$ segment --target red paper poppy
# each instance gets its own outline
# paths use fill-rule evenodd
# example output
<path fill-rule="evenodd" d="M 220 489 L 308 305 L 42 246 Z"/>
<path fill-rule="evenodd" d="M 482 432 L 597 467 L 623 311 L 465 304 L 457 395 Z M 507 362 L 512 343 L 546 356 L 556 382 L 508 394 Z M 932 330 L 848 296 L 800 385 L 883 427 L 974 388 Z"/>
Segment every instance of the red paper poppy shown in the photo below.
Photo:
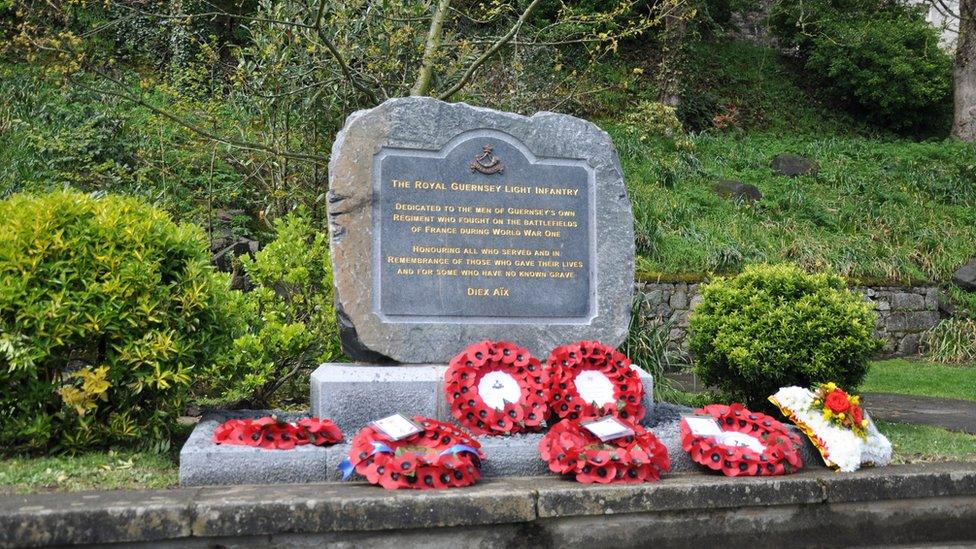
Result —
<path fill-rule="evenodd" d="M 322 446 L 334 444 L 342 440 L 343 436 L 341 431 L 331 420 L 315 418 L 303 418 L 294 423 L 280 421 L 271 415 L 256 419 L 235 419 L 227 420 L 216 428 L 212 440 L 217 444 L 228 444 L 254 446 L 269 449 L 291 449 L 297 446 L 309 444 Z"/>
<path fill-rule="evenodd" d="M 545 426 L 545 420 L 548 413 L 549 383 L 548 371 L 525 349 L 510 342 L 483 341 L 471 345 L 452 359 L 445 375 L 445 391 L 452 415 L 463 425 L 478 434 L 506 434 L 538 430 Z"/>
<path fill-rule="evenodd" d="M 693 461 L 716 471 L 720 471 L 727 476 L 759 476 L 780 475 L 794 472 L 803 466 L 800 454 L 801 440 L 798 434 L 791 432 L 780 422 L 768 415 L 750 411 L 740 404 L 724 405 L 714 404 L 695 411 L 695 413 L 710 416 L 716 420 L 723 431 L 743 433 L 756 439 L 762 446 L 762 451 L 757 451 L 748 447 L 722 443 L 713 436 L 694 435 L 685 419 L 680 422 L 683 449 L 688 453 Z"/>
<path fill-rule="evenodd" d="M 439 489 L 472 485 L 480 479 L 480 463 L 484 457 L 480 444 L 468 434 L 449 424 L 421 416 L 412 418 L 423 430 L 408 437 L 394 441 L 379 430 L 371 426 L 364 427 L 353 439 L 347 459 L 340 466 L 346 476 L 351 475 L 353 471 L 365 477 L 368 482 L 390 489 L 408 488 L 417 489 Z"/>
<path fill-rule="evenodd" d="M 581 425 L 580 421 L 566 419 L 553 426 L 540 442 L 539 447 L 541 458 L 548 463 L 550 470 L 556 473 L 574 475 L 575 479 L 582 483 L 634 483 L 659 480 L 661 473 L 671 469 L 666 447 L 651 433 L 635 423 L 622 419 L 621 421 L 634 431 L 634 435 L 603 442 Z"/>
<path fill-rule="evenodd" d="M 638 423 L 645 413 L 642 403 L 644 388 L 637 372 L 632 368 L 630 359 L 613 348 L 595 341 L 582 341 L 558 347 L 551 352 L 547 362 L 550 370 L 551 392 L 550 406 L 559 418 L 575 420 L 585 417 L 611 415 Z"/>

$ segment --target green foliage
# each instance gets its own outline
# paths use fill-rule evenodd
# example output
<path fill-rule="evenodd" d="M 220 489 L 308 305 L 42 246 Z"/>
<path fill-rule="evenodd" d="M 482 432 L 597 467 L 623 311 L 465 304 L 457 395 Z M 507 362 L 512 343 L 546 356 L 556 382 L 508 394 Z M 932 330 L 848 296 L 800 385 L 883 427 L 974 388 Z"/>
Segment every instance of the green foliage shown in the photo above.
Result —
<path fill-rule="evenodd" d="M 857 106 L 882 125 L 898 128 L 922 126 L 934 118 L 945 120 L 952 89 L 951 57 L 939 48 L 937 31 L 921 18 L 904 16 L 888 18 L 843 19 L 829 23 L 814 41 L 806 66 L 825 81 L 836 97 Z"/>
<path fill-rule="evenodd" d="M 112 196 L 93 198 L 73 191 L 34 196 L 19 194 L 0 202 L 0 281 L 0 381 L 7 389 L 0 397 L 0 438 L 6 450 L 74 450 L 118 444 L 165 448 L 191 386 L 201 367 L 230 347 L 237 321 L 235 315 L 236 293 L 231 291 L 226 277 L 213 273 L 200 229 L 173 223 L 166 214 L 135 199 Z"/>
<path fill-rule="evenodd" d="M 179 486 L 179 468 L 174 455 L 169 454 L 111 450 L 106 452 L 92 452 L 71 456 L 66 455 L 37 457 L 15 456 L 0 460 L 0 494 L 20 494 L 55 491 L 163 489 Z"/>
<path fill-rule="evenodd" d="M 307 393 L 307 372 L 322 362 L 343 361 L 333 304 L 332 274 L 326 233 L 315 228 L 307 216 L 295 212 L 275 222 L 276 238 L 252 259 L 245 257 L 240 258 L 245 270 L 255 287 L 246 296 L 246 307 L 249 326 L 248 332 L 236 339 L 230 356 L 212 378 L 212 385 L 206 393 L 220 396 L 220 400 L 255 407 L 277 406 L 297 401 L 303 402 Z"/>
<path fill-rule="evenodd" d="M 668 179 L 664 175 L 663 151 L 645 145 L 616 123 L 605 124 L 619 150 L 634 211 L 639 256 L 637 269 L 665 273 L 735 273 L 748 263 L 790 261 L 811 272 L 828 268 L 845 277 L 871 278 L 888 281 L 947 280 L 956 269 L 976 253 L 976 148 L 958 141 L 915 142 L 832 135 L 760 133 L 692 136 L 696 148 Z M 818 176 L 795 179 L 774 174 L 770 168 L 773 156 L 790 151 L 816 160 L 821 168 Z M 719 179 L 734 179 L 757 186 L 765 197 L 756 203 L 736 203 L 717 196 L 712 188 Z"/>
<path fill-rule="evenodd" d="M 947 364 L 967 364 L 976 362 L 976 323 L 973 319 L 952 318 L 943 320 L 924 334 L 923 341 L 926 357 L 935 362 Z"/>
<path fill-rule="evenodd" d="M 716 385 L 728 396 L 754 407 L 766 407 L 766 398 L 781 387 L 793 385 L 808 386 L 816 382 L 833 381 L 850 390 L 855 390 L 867 373 L 870 356 L 881 347 L 872 335 L 876 317 L 869 304 L 848 289 L 842 279 L 832 274 L 808 275 L 794 265 L 752 265 L 733 278 L 721 278 L 703 286 L 701 302 L 690 317 L 690 350 L 695 357 L 695 371 L 704 385 Z"/>
<path fill-rule="evenodd" d="M 797 46 L 808 70 L 832 96 L 866 115 L 874 123 L 896 129 L 928 128 L 944 130 L 951 110 L 952 58 L 939 48 L 939 31 L 926 22 L 922 10 L 905 4 L 883 0 L 787 0 L 777 4 L 772 15 L 773 30 L 783 42 Z"/>
<path fill-rule="evenodd" d="M 673 401 L 677 391 L 665 374 L 685 363 L 676 344 L 670 341 L 669 335 L 674 326 L 673 322 L 650 317 L 644 294 L 638 294 L 633 303 L 628 335 L 621 349 L 631 360 L 636 365 L 652 374 L 654 381 L 654 400 Z"/>

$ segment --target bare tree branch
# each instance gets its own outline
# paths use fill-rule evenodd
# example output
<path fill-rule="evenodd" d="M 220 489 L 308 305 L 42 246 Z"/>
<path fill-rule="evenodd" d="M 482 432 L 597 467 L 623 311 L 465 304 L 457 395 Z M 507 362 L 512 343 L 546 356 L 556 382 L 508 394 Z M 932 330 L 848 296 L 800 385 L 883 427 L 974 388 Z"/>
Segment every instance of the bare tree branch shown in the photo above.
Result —
<path fill-rule="evenodd" d="M 439 0 L 430 23 L 420 70 L 416 81 L 411 91 L 411 96 L 423 96 L 429 92 L 433 73 L 433 68 L 440 45 L 444 21 L 450 7 L 451 0 Z"/>
<path fill-rule="evenodd" d="M 508 32 L 498 40 L 471 64 L 457 82 L 447 90 L 437 96 L 440 100 L 447 100 L 465 86 L 480 66 L 496 53 L 514 37 L 525 22 L 532 13 L 541 0 L 533 0 L 526 8 L 521 15 Z"/>

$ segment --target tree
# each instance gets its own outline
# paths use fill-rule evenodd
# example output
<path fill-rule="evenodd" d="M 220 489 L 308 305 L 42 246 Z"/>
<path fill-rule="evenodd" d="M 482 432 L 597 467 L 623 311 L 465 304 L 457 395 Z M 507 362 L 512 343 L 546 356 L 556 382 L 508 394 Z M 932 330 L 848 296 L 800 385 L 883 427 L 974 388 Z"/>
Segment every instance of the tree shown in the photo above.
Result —
<path fill-rule="evenodd" d="M 954 115 L 952 135 L 957 138 L 967 141 L 976 141 L 976 0 L 960 0 L 958 15 L 958 36 L 953 71 L 954 93 Z"/>

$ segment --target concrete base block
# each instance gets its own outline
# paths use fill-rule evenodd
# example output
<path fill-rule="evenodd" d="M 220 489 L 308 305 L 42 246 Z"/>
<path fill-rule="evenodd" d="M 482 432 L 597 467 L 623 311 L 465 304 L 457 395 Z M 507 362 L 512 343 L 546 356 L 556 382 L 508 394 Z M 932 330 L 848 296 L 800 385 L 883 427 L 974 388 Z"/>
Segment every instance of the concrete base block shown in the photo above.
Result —
<path fill-rule="evenodd" d="M 444 377 L 447 365 L 384 366 L 364 364 L 326 363 L 317 368 L 311 376 L 311 415 L 331 419 L 346 433 L 353 434 L 372 421 L 398 412 L 409 416 L 421 415 L 447 422 L 453 422 L 444 392 Z M 651 411 L 653 404 L 653 377 L 645 371 L 635 366 L 644 385 L 645 391 L 643 403 L 646 410 Z"/>
<path fill-rule="evenodd" d="M 300 483 L 333 480 L 328 473 L 334 470 L 341 459 L 327 448 L 309 445 L 297 447 L 291 450 L 269 450 L 245 446 L 215 444 L 212 439 L 214 431 L 225 420 L 235 418 L 257 418 L 275 413 L 268 411 L 240 411 L 208 415 L 198 423 L 180 452 L 180 484 L 186 486 L 212 485 L 271 484 Z M 295 414 L 276 414 L 285 419 L 294 420 L 302 416 Z"/>

